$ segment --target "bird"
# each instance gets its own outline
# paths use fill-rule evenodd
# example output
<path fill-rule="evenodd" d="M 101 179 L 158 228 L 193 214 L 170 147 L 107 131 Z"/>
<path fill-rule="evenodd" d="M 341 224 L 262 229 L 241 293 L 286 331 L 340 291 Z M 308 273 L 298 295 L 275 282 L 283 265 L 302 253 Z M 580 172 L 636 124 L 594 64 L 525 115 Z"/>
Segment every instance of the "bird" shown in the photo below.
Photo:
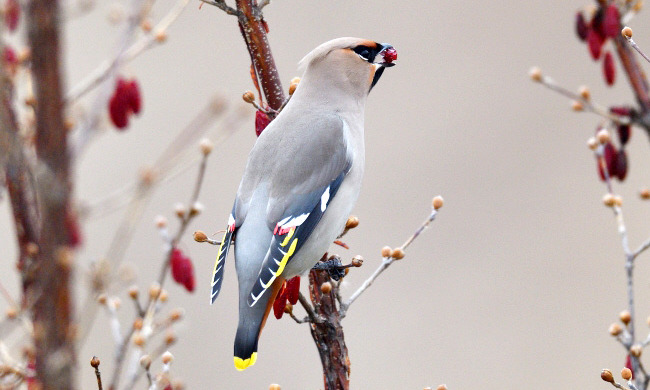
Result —
<path fill-rule="evenodd" d="M 393 66 L 398 54 L 392 45 L 359 38 L 343 37 L 323 43 L 304 57 L 299 64 L 304 71 L 302 79 L 285 107 L 261 134 L 252 148 L 218 252 L 212 275 L 211 305 L 217 297 L 222 287 L 225 261 L 233 240 L 239 287 L 239 321 L 234 344 L 234 363 L 237 370 L 243 370 L 256 363 L 259 338 L 276 296 L 284 281 L 306 272 L 314 266 L 342 231 L 359 195 L 364 169 L 364 113 L 367 97 L 380 78 L 385 68 Z"/>

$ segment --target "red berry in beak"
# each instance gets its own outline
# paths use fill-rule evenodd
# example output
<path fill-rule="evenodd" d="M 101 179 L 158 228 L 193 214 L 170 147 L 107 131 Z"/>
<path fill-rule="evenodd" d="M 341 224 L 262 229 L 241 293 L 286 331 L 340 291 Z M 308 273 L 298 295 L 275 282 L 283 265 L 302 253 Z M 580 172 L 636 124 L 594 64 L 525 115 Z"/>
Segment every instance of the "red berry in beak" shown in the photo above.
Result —
<path fill-rule="evenodd" d="M 397 52 L 393 47 L 389 47 L 383 51 L 383 55 L 385 63 L 391 63 L 397 59 Z"/>

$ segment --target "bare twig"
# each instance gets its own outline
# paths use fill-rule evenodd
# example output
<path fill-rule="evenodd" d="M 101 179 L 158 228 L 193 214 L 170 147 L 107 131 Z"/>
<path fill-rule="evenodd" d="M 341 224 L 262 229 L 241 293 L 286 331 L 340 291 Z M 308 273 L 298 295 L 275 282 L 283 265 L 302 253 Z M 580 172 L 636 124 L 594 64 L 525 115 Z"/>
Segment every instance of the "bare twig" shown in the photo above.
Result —
<path fill-rule="evenodd" d="M 231 15 L 239 16 L 239 12 L 235 9 L 227 5 L 224 0 L 199 0 L 207 4 L 215 6 L 223 11 L 228 14 Z"/>
<path fill-rule="evenodd" d="M 572 100 L 580 102 L 584 110 L 592 112 L 600 116 L 610 120 L 618 124 L 631 124 L 631 118 L 624 116 L 620 116 L 612 114 L 606 108 L 599 105 L 561 86 L 548 76 L 542 75 L 539 82 L 546 87 Z"/>
<path fill-rule="evenodd" d="M 390 256 L 383 259 L 381 264 L 365 282 L 351 295 L 349 299 L 340 305 L 341 318 L 344 318 L 349 307 L 367 288 L 369 288 L 379 275 L 389 267 L 396 259 Z M 429 225 L 429 224 L 435 220 L 438 210 L 433 209 L 429 216 L 404 243 L 401 247 L 404 251 Z"/>
<path fill-rule="evenodd" d="M 103 63 L 89 75 L 68 92 L 65 100 L 68 104 L 76 101 L 87 93 L 92 90 L 111 77 L 112 73 L 118 70 L 120 66 L 131 61 L 148 49 L 153 47 L 156 43 L 160 43 L 160 39 L 157 39 L 157 35 L 165 32 L 168 28 L 180 15 L 189 3 L 189 0 L 178 0 L 172 8 L 150 32 L 132 44 L 121 53 L 118 53 L 112 61 Z M 139 23 L 139 18 L 134 18 L 133 23 Z"/>
<path fill-rule="evenodd" d="M 310 323 L 315 323 L 320 322 L 320 320 L 317 316 L 314 310 L 314 309 L 309 302 L 302 294 L 303 293 L 299 293 L 299 301 L 300 303 L 307 313 L 308 318 Z"/>
<path fill-rule="evenodd" d="M 103 390 L 103 388 L 100 370 L 99 369 L 100 361 L 95 355 L 91 360 L 91 365 L 94 369 L 97 381 L 98 389 L 99 390 Z"/>

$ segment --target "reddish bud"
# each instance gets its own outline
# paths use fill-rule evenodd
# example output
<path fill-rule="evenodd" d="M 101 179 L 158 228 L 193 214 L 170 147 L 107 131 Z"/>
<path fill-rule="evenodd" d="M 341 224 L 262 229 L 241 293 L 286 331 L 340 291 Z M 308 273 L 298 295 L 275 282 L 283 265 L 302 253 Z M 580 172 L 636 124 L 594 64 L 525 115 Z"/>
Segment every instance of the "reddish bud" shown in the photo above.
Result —
<path fill-rule="evenodd" d="M 605 40 L 606 36 L 604 30 L 604 24 L 605 8 L 599 7 L 593 16 L 590 25 L 591 29 L 600 36 L 603 41 Z"/>
<path fill-rule="evenodd" d="M 5 6 L 5 10 L 4 14 L 5 20 L 5 24 L 10 32 L 15 31 L 18 25 L 20 17 L 21 11 L 20 5 L 18 0 L 7 0 Z"/>
<path fill-rule="evenodd" d="M 576 15 L 575 25 L 576 29 L 576 33 L 578 37 L 581 41 L 585 41 L 587 36 L 588 30 L 587 24 L 586 23 L 582 12 L 578 12 Z"/>
<path fill-rule="evenodd" d="M 631 377 L 628 379 L 633 380 L 635 377 L 631 359 L 631 356 L 628 354 L 626 358 L 625 367 L 631 371 Z"/>
<path fill-rule="evenodd" d="M 287 281 L 286 290 L 286 295 L 289 302 L 294 305 L 298 302 L 300 290 L 300 276 L 295 277 Z"/>
<path fill-rule="evenodd" d="M 392 47 L 388 47 L 390 48 L 385 49 L 383 53 L 384 61 L 388 63 L 392 63 L 393 61 L 397 60 L 397 51 Z"/>
<path fill-rule="evenodd" d="M 623 146 L 627 144 L 631 135 L 631 129 L 630 125 L 624 124 L 622 124 L 617 127 L 617 132 L 620 143 Z"/>
<path fill-rule="evenodd" d="M 190 259 L 183 254 L 181 250 L 174 248 L 171 253 L 170 262 L 172 276 L 175 281 L 185 287 L 187 291 L 192 292 L 195 286 L 194 271 L 193 265 Z"/>
<path fill-rule="evenodd" d="M 259 109 L 256 113 L 255 120 L 255 130 L 256 136 L 260 137 L 260 135 L 268 125 L 271 121 L 271 120 L 268 115 L 264 112 L 260 110 Z"/>
<path fill-rule="evenodd" d="M 620 106 L 614 106 L 609 108 L 610 112 L 613 114 L 621 116 L 631 116 L 633 115 L 633 111 L 630 107 Z"/>
<path fill-rule="evenodd" d="M 603 37 L 599 34 L 593 28 L 589 30 L 587 36 L 587 42 L 589 51 L 593 59 L 596 60 L 600 57 L 602 47 L 604 43 Z"/>
<path fill-rule="evenodd" d="M 608 51 L 605 55 L 603 63 L 603 72 L 607 85 L 612 86 L 615 81 L 616 70 L 615 65 L 612 54 Z"/>
<path fill-rule="evenodd" d="M 628 166 L 628 160 L 626 155 L 625 150 L 622 149 L 618 151 L 615 162 L 616 164 L 615 175 L 620 181 L 624 180 L 627 174 Z"/>
<path fill-rule="evenodd" d="M 619 34 L 621 30 L 620 21 L 620 15 L 617 6 L 614 4 L 608 6 L 605 11 L 603 20 L 602 27 L 603 32 L 606 37 L 615 37 Z"/>

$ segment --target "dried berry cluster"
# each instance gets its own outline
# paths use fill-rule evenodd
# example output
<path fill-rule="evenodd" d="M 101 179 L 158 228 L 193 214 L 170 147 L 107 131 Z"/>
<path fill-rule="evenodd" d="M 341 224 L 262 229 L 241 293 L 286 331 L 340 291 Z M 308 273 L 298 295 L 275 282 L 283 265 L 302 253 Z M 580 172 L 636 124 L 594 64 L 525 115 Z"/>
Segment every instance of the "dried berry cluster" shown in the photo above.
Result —
<path fill-rule="evenodd" d="M 291 305 L 295 305 L 298 301 L 299 297 L 300 281 L 300 275 L 288 280 L 289 281 L 285 281 L 281 289 L 274 302 L 273 307 L 275 317 L 278 319 L 282 318 L 286 308 L 291 306 L 287 306 L 287 302 Z"/>
<path fill-rule="evenodd" d="M 614 85 L 616 73 L 613 57 L 609 50 L 602 55 L 603 49 L 608 39 L 617 37 L 621 30 L 620 15 L 618 8 L 615 4 L 605 5 L 599 3 L 599 5 L 596 11 L 587 23 L 582 12 L 578 12 L 576 16 L 576 33 L 581 40 L 587 43 L 589 52 L 594 60 L 598 60 L 603 56 L 603 74 L 607 85 Z"/>
<path fill-rule="evenodd" d="M 125 129 L 128 125 L 129 118 L 131 114 L 138 114 L 141 109 L 141 93 L 137 82 L 135 79 L 127 80 L 122 77 L 119 77 L 113 94 L 109 102 L 109 113 L 112 123 L 119 129 Z"/>

